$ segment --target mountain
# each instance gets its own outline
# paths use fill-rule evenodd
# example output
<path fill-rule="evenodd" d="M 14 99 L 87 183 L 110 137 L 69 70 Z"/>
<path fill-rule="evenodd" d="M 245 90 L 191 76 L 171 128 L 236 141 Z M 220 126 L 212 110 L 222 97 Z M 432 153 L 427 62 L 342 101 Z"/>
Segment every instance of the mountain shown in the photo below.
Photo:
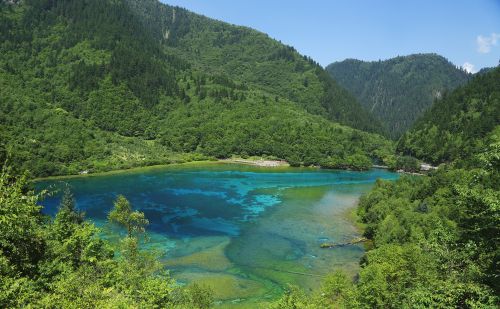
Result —
<path fill-rule="evenodd" d="M 364 131 L 381 131 L 375 119 L 367 112 L 317 64 L 288 47 L 257 31 L 220 22 L 150 0 L 32 1 L 0 1 L 0 137 L 12 164 L 40 176 L 77 173 L 86 170 L 95 171 L 214 157 L 265 155 L 285 159 L 296 165 L 324 164 L 334 167 L 367 168 L 371 159 L 380 160 L 392 150 L 392 144 L 378 135 Z"/>
<path fill-rule="evenodd" d="M 233 80 L 264 91 L 274 96 L 279 96 L 298 104 L 312 114 L 321 115 L 331 120 L 359 129 L 372 132 L 382 132 L 380 123 L 368 112 L 360 106 L 354 97 L 336 83 L 323 68 L 309 57 L 301 55 L 292 47 L 270 38 L 268 35 L 246 27 L 232 25 L 192 13 L 182 8 L 165 5 L 155 0 L 126 0 L 156 40 L 160 40 L 166 49 L 180 55 L 201 70 L 227 76 Z"/>
<path fill-rule="evenodd" d="M 383 61 L 367 62 L 353 59 L 349 59 L 328 65 L 326 69 L 335 80 L 353 94 L 365 108 L 369 109 L 387 128 L 390 137 L 397 139 L 408 129 L 421 114 L 431 106 L 434 100 L 439 98 L 449 91 L 465 83 L 471 77 L 468 73 L 456 67 L 443 57 L 436 54 L 415 54 L 408 56 L 402 56 Z"/>
<path fill-rule="evenodd" d="M 481 69 L 477 72 L 475 74 L 479 75 L 487 73 L 492 71 L 497 67 L 485 67 Z"/>
<path fill-rule="evenodd" d="M 273 308 L 497 308 L 500 301 L 500 269 L 497 264 L 500 259 L 500 207 L 500 67 L 489 72 L 477 75 L 467 84 L 445 95 L 433 105 L 408 133 L 401 138 L 398 149 L 404 153 L 437 163 L 446 162 L 425 176 L 402 175 L 397 181 L 378 181 L 370 192 L 360 198 L 357 214 L 365 237 L 370 240 L 370 246 L 360 263 L 361 268 L 355 280 L 340 272 L 329 274 L 323 286 L 312 297 L 297 289 L 293 289 L 279 300 Z"/>
<path fill-rule="evenodd" d="M 374 241 L 374 248 L 368 252 L 359 279 L 360 302 L 369 306 L 418 307 L 485 308 L 498 306 L 500 288 L 498 262 L 500 255 L 499 225 L 500 169 L 500 67 L 486 73 L 476 76 L 467 84 L 445 95 L 437 101 L 400 141 L 398 149 L 404 153 L 436 163 L 447 162 L 426 177 L 404 177 L 393 183 L 379 182 L 372 191 L 361 199 L 358 213 L 365 226 L 365 236 Z"/>
<path fill-rule="evenodd" d="M 435 163 L 449 162 L 457 160 L 465 160 L 482 151 L 488 144 L 487 140 L 489 136 L 500 134 L 500 68 L 496 68 L 483 74 L 475 75 L 471 82 L 444 96 L 433 105 L 400 140 L 398 146 L 398 151 Z"/>

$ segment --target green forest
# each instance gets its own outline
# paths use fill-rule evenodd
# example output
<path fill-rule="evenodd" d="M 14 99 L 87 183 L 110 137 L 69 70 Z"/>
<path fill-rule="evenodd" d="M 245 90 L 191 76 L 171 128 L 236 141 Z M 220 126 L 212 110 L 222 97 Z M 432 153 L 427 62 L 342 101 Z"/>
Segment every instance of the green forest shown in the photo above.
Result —
<path fill-rule="evenodd" d="M 274 308 L 498 308 L 499 280 L 498 261 L 500 253 L 499 246 L 499 173 L 500 133 L 498 129 L 486 140 L 489 144 L 484 151 L 470 158 L 470 162 L 477 162 L 466 167 L 458 167 L 453 164 L 442 168 L 427 177 L 406 176 L 394 183 L 379 181 L 371 192 L 362 198 L 358 210 L 359 218 L 365 226 L 365 236 L 373 241 L 372 247 L 361 261 L 361 270 L 355 282 L 340 272 L 332 274 L 326 279 L 322 289 L 309 296 L 303 291 L 293 288 L 276 304 Z"/>
<path fill-rule="evenodd" d="M 400 141 L 401 150 L 411 149 L 407 139 L 419 145 L 432 146 L 436 148 L 424 148 L 412 154 L 424 159 L 431 159 L 433 154 L 441 154 L 431 162 L 442 163 L 439 169 L 424 177 L 406 176 L 395 182 L 377 181 L 375 188 L 361 199 L 357 212 L 366 237 L 372 240 L 372 247 L 361 261 L 361 270 L 355 284 L 342 273 L 332 274 L 325 282 L 323 288 L 311 297 L 297 289 L 292 289 L 276 304 L 276 308 L 497 308 L 499 304 L 500 278 L 498 263 L 500 256 L 500 190 L 500 100 L 500 67 L 485 74 L 476 76 L 470 83 L 454 91 L 435 104 Z M 446 137 L 450 142 L 445 143 L 435 137 Z M 458 142 L 462 150 L 459 156 L 456 150 Z"/>
<path fill-rule="evenodd" d="M 486 137 L 493 131 L 497 130 L 500 122 L 500 72 L 498 68 L 485 74 L 479 74 L 469 83 L 446 95 L 429 109 L 416 123 L 414 127 L 404 134 L 397 145 L 398 151 L 436 164 L 444 162 L 463 161 L 485 148 Z"/>
<path fill-rule="evenodd" d="M 0 308 L 209 308 L 214 305 L 213 291 L 200 285 L 179 286 L 160 262 L 160 253 L 140 246 L 147 239 L 148 218 L 121 195 L 116 198 L 106 224 L 115 227 L 112 242 L 79 210 L 69 189 L 65 191 L 56 216 L 44 215 L 40 203 L 50 192 L 35 192 L 33 180 L 38 177 L 92 173 L 151 165 L 254 156 L 285 160 L 292 166 L 313 166 L 336 169 L 367 170 L 376 164 L 418 173 L 420 161 L 427 162 L 440 167 L 423 176 L 403 175 L 398 181 L 377 181 L 373 189 L 361 198 L 355 215 L 368 242 L 355 279 L 340 271 L 329 274 L 320 289 L 309 292 L 290 285 L 282 297 L 268 306 L 278 309 L 325 308 L 499 308 L 500 299 L 500 67 L 471 76 L 438 55 L 415 55 L 372 63 L 350 60 L 330 65 L 326 70 L 310 58 L 256 30 L 221 22 L 152 0 L 29 0 L 21 1 L 0 1 L 0 242 Z"/>
<path fill-rule="evenodd" d="M 470 74 L 452 64 L 445 58 L 436 54 L 416 54 L 407 56 L 400 56 L 382 61 L 367 62 L 353 59 L 349 59 L 328 65 L 326 69 L 338 82 L 342 86 L 355 96 L 364 107 L 372 112 L 380 121 L 385 126 L 388 136 L 393 139 L 398 139 L 435 101 L 469 80 Z"/>
<path fill-rule="evenodd" d="M 157 11 L 151 1 L 64 1 L 26 1 L 16 5 L 2 3 L 0 7 L 1 24 L 0 67 L 0 132 L 13 166 L 28 170 L 35 176 L 76 174 L 81 171 L 94 172 L 138 166 L 214 158 L 226 158 L 231 155 L 250 156 L 271 156 L 287 160 L 296 165 L 320 165 L 324 162 L 333 167 L 365 169 L 371 166 L 370 161 L 384 161 L 395 146 L 381 136 L 349 127 L 344 125 L 375 132 L 381 130 L 377 122 L 344 90 L 331 79 L 322 68 L 285 46 L 255 31 L 231 26 L 163 5 Z M 265 83 L 257 67 L 249 65 L 247 73 L 224 69 L 217 63 L 227 58 L 228 52 L 212 50 L 213 46 L 200 48 L 209 59 L 189 55 L 184 48 L 197 45 L 190 36 L 195 33 L 207 40 L 212 37 L 204 32 L 221 33 L 220 27 L 236 33 L 230 42 L 219 44 L 221 49 L 248 48 L 248 55 L 260 55 L 266 59 L 233 59 L 238 63 L 267 63 Z M 169 39 L 156 40 L 159 25 L 140 16 L 145 12 L 134 10 L 133 3 L 159 14 L 176 14 L 176 21 L 170 21 Z M 204 67 L 203 62 L 211 63 L 222 69 L 215 70 Z M 254 53 L 252 47 L 266 45 L 260 54 Z M 237 57 L 245 58 L 245 53 L 238 52 Z M 276 71 L 276 75 L 267 74 Z"/>

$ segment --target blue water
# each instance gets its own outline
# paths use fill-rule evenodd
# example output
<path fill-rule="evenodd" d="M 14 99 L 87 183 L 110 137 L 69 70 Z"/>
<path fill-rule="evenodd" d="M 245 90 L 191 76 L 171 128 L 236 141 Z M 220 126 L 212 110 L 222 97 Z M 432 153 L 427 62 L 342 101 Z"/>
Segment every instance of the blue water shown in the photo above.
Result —
<path fill-rule="evenodd" d="M 343 264 L 356 265 L 363 252 L 361 245 L 336 251 L 318 250 L 319 242 L 342 240 L 358 233 L 342 212 L 354 206 L 359 196 L 371 187 L 377 178 L 396 179 L 398 175 L 384 170 L 373 170 L 365 172 L 335 171 L 315 169 L 283 168 L 277 169 L 225 164 L 209 164 L 204 165 L 169 167 L 139 170 L 115 174 L 37 182 L 37 189 L 49 188 L 57 190 L 68 184 L 74 194 L 78 208 L 85 211 L 87 217 L 101 226 L 105 226 L 106 217 L 117 195 L 123 194 L 136 209 L 143 211 L 150 222 L 148 230 L 156 246 L 165 250 L 165 260 L 180 281 L 187 283 L 195 279 L 208 278 L 208 283 L 227 285 L 231 282 L 243 282 L 250 288 L 234 291 L 249 299 L 274 292 L 288 282 L 306 286 L 313 286 L 319 281 L 294 275 L 280 275 L 281 264 L 302 271 L 321 272 L 333 265 Z M 53 215 L 57 210 L 61 194 L 56 194 L 42 201 L 45 213 Z M 221 299 L 230 299 L 222 294 Z"/>

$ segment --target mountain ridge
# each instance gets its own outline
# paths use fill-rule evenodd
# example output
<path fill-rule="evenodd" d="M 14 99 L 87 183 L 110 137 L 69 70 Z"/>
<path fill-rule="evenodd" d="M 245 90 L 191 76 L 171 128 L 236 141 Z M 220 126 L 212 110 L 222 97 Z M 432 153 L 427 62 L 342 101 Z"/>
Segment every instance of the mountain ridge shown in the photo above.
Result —
<path fill-rule="evenodd" d="M 500 129 L 500 68 L 498 67 L 483 74 L 478 74 L 468 83 L 449 93 L 435 103 L 415 124 L 409 131 L 405 133 L 399 141 L 397 147 L 398 151 L 410 155 L 438 164 L 438 163 L 467 160 L 481 152 L 488 144 L 488 136 L 495 137 Z"/>
<path fill-rule="evenodd" d="M 377 127 L 346 90 L 335 85 L 326 72 L 287 47 L 253 32 L 243 36 L 249 46 L 240 53 L 239 45 L 223 45 L 214 49 L 212 45 L 218 34 L 204 28 L 206 19 L 179 9 L 174 15 L 171 8 L 153 1 L 22 1 L 15 5 L 1 3 L 0 10 L 2 19 L 0 69 L 2 88 L 0 93 L 1 131 L 5 132 L 5 146 L 13 155 L 16 165 L 29 169 L 37 176 L 74 173 L 84 170 L 96 171 L 202 158 L 242 155 L 274 156 L 288 160 L 294 164 L 317 165 L 328 159 L 328 166 L 366 168 L 370 157 L 379 160 L 392 148 L 391 143 L 376 135 L 356 130 L 338 123 L 356 122 L 361 127 Z M 165 36 L 162 28 L 150 26 L 130 4 L 152 3 L 167 11 L 179 29 Z M 245 75 L 233 72 L 221 64 L 221 50 L 233 50 L 232 65 L 243 64 Z M 189 55 L 181 36 L 195 26 L 202 30 L 192 34 L 198 42 Z M 239 33 L 239 28 L 208 20 L 208 29 L 221 28 Z M 248 50 L 259 50 L 254 40 L 267 44 L 268 53 L 251 54 Z M 257 58 L 263 61 L 265 69 L 255 72 L 252 68 Z M 300 94 L 307 87 L 308 92 L 297 100 L 287 91 L 291 89 Z M 196 22 L 182 18 L 183 14 L 193 15 Z M 164 34 L 164 42 L 154 33 L 155 29 Z M 267 77 L 268 85 L 258 78 L 262 73 Z M 203 53 L 206 58 L 198 60 L 197 53 Z M 219 66 L 223 69 L 214 72 L 211 68 Z"/>
<path fill-rule="evenodd" d="M 389 136 L 395 139 L 399 138 L 425 110 L 431 106 L 434 100 L 442 96 L 444 92 L 452 90 L 468 81 L 470 75 L 455 66 L 445 58 L 437 54 L 429 53 L 427 54 L 415 54 L 376 61 L 365 61 L 354 59 L 348 59 L 328 65 L 326 69 L 338 82 L 342 86 L 352 93 L 364 107 L 371 111 L 386 127 L 389 132 Z"/>
<path fill-rule="evenodd" d="M 321 115 L 331 120 L 356 128 L 372 132 L 383 133 L 380 123 L 363 108 L 350 93 L 338 85 L 321 66 L 309 57 L 300 55 L 293 47 L 285 45 L 264 33 L 245 26 L 237 26 L 216 20 L 153 0 L 127 0 L 127 2 L 142 19 L 157 39 L 162 41 L 167 49 L 180 50 L 182 55 L 188 59 L 196 66 L 202 69 L 225 74 L 238 81 L 244 81 L 274 95 L 280 95 L 298 104 L 311 113 Z M 168 39 L 163 35 L 168 31 Z"/>

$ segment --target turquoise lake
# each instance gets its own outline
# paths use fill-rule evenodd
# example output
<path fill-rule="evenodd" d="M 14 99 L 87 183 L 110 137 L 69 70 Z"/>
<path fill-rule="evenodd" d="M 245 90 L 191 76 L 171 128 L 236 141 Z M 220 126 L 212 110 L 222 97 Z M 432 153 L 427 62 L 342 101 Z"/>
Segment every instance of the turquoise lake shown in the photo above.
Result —
<path fill-rule="evenodd" d="M 360 235 L 349 218 L 349 214 L 361 195 L 370 189 L 378 178 L 394 180 L 399 175 L 383 170 L 373 170 L 362 172 L 325 170 L 308 168 L 268 168 L 218 163 L 206 163 L 149 168 L 110 174 L 42 181 L 36 183 L 37 189 L 49 188 L 56 189 L 69 185 L 73 192 L 79 209 L 85 211 L 86 217 L 102 228 L 104 234 L 112 235 L 105 219 L 117 194 L 123 194 L 135 208 L 143 211 L 150 222 L 148 229 L 149 241 L 144 245 L 161 251 L 166 266 L 179 283 L 186 284 L 194 281 L 213 287 L 216 299 L 223 305 L 242 306 L 257 302 L 274 299 L 280 295 L 287 284 L 294 284 L 310 290 L 320 285 L 323 275 L 335 269 L 341 269 L 353 275 L 358 271 L 358 263 L 364 251 L 362 244 L 332 249 L 321 249 L 320 244 L 324 242 L 343 242 Z M 60 198 L 57 194 L 43 200 L 44 212 L 52 215 L 56 212 Z"/>

